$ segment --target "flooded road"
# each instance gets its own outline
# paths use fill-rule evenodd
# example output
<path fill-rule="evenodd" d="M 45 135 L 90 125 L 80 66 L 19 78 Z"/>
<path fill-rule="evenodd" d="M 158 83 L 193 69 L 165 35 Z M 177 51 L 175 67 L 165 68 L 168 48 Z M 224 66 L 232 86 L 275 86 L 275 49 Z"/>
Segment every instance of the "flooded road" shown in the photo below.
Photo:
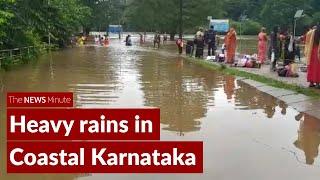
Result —
<path fill-rule="evenodd" d="M 231 76 L 226 76 L 217 72 L 210 71 L 184 61 L 182 57 L 176 55 L 175 45 L 166 45 L 174 48 L 168 51 L 165 47 L 157 51 L 152 48 L 135 45 L 131 47 L 126 47 L 117 40 L 111 40 L 111 47 L 81 47 L 55 52 L 41 56 L 39 60 L 26 65 L 20 66 L 0 75 L 1 104 L 5 103 L 5 93 L 11 91 L 67 91 L 74 92 L 76 107 L 137 107 L 150 106 L 161 107 L 161 140 L 199 140 L 204 142 L 204 174 L 96 174 L 66 175 L 47 174 L 39 175 L 5 175 L 6 146 L 5 127 L 5 106 L 1 106 L 1 140 L 0 149 L 2 154 L 0 180 L 16 180 L 20 179 L 29 180 L 70 180 L 74 179 L 83 180 L 128 179 L 133 180 L 156 179 L 245 179 L 302 179 L 315 180 L 320 178 L 320 158 L 318 154 L 320 142 L 320 121 L 310 116 L 302 114 L 280 101 L 253 88 Z"/>

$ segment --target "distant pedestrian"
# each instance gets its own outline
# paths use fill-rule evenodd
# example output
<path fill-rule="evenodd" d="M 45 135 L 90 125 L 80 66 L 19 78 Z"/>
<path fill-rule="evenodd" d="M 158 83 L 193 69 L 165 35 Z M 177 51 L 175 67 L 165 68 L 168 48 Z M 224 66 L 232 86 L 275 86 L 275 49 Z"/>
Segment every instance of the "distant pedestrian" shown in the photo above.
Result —
<path fill-rule="evenodd" d="M 109 40 L 108 36 L 105 36 L 103 45 L 105 46 L 103 47 L 108 47 L 109 45 Z"/>
<path fill-rule="evenodd" d="M 94 40 L 96 45 L 99 45 L 100 44 L 100 40 L 98 36 L 96 34 Z"/>
<path fill-rule="evenodd" d="M 143 34 L 141 33 L 139 33 L 140 39 L 140 44 L 143 44 L 144 43 Z"/>
<path fill-rule="evenodd" d="M 168 34 L 167 36 L 166 31 L 163 36 L 163 44 L 165 44 L 166 43 L 168 39 Z"/>
<path fill-rule="evenodd" d="M 210 26 L 210 28 L 207 32 L 205 36 L 205 40 L 207 45 L 208 45 L 208 56 L 212 56 L 211 55 L 215 56 L 216 44 L 216 34 L 214 30 L 214 26 Z"/>
<path fill-rule="evenodd" d="M 82 35 L 81 39 L 84 45 L 86 42 L 86 36 L 84 35 Z"/>
<path fill-rule="evenodd" d="M 84 45 L 84 38 L 80 37 L 79 37 L 77 41 L 80 46 Z"/>
<path fill-rule="evenodd" d="M 233 64 L 235 60 L 235 55 L 237 43 L 236 40 L 237 42 L 237 36 L 236 32 L 234 28 L 230 28 L 230 29 L 225 38 L 225 44 L 227 52 L 226 57 L 226 63 L 231 64 Z"/>
<path fill-rule="evenodd" d="M 125 45 L 128 46 L 132 46 L 131 35 L 129 35 L 131 34 L 127 35 L 125 42 Z"/>
<path fill-rule="evenodd" d="M 261 64 L 265 64 L 264 63 L 266 59 L 267 47 L 267 43 L 268 39 L 267 37 L 266 30 L 263 26 L 261 29 L 261 31 L 258 35 L 258 62 L 259 60 Z"/>
<path fill-rule="evenodd" d="M 99 40 L 99 42 L 101 46 L 103 46 L 104 40 L 104 36 L 99 35 L 100 42 Z"/>
<path fill-rule="evenodd" d="M 196 40 L 198 38 L 203 38 L 204 36 L 203 28 L 201 27 L 200 27 L 195 36 Z"/>
<path fill-rule="evenodd" d="M 154 36 L 154 48 L 156 48 L 156 44 L 158 49 L 160 48 L 160 46 L 161 38 L 159 33 L 157 31 Z"/>
<path fill-rule="evenodd" d="M 190 40 L 188 40 L 186 44 L 186 55 L 190 56 L 191 58 L 193 56 L 194 48 L 194 41 Z"/>
<path fill-rule="evenodd" d="M 180 38 L 179 37 L 176 41 L 176 46 L 177 44 L 179 54 L 182 54 L 183 50 L 184 43 L 182 39 Z"/>
<path fill-rule="evenodd" d="M 201 34 L 200 34 L 196 36 L 195 40 L 196 48 L 195 57 L 197 58 L 201 58 L 203 57 L 204 45 L 205 45 L 204 38 Z"/>

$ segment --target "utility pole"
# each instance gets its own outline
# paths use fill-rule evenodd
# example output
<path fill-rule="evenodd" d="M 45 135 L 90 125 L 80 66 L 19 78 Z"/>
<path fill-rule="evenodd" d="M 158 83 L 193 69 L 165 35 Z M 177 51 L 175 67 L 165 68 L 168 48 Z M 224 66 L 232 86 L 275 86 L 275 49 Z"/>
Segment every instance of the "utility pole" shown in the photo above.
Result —
<path fill-rule="evenodd" d="M 181 31 L 183 31 L 182 27 L 183 25 L 182 12 L 183 4 L 183 0 L 180 0 L 180 7 L 179 22 L 179 38 L 182 39 L 183 32 Z"/>

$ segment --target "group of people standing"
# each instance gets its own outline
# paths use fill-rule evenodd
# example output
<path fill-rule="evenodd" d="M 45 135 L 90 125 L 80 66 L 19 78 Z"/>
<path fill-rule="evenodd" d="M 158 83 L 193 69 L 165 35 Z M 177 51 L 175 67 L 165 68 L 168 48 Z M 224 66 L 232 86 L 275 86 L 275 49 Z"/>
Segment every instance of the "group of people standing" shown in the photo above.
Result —
<path fill-rule="evenodd" d="M 263 27 L 258 35 L 258 49 L 257 60 L 259 64 L 263 64 L 266 62 L 268 53 L 271 61 L 271 69 L 279 72 L 280 70 L 289 68 L 288 72 L 291 72 L 292 77 L 297 77 L 297 74 L 293 75 L 292 67 L 296 67 L 295 62 L 296 56 L 298 56 L 300 61 L 300 48 L 296 44 L 299 42 L 305 42 L 305 54 L 307 65 L 307 79 L 310 83 L 310 87 L 316 87 L 320 88 L 320 48 L 319 44 L 320 38 L 320 27 L 319 25 L 309 29 L 305 35 L 299 38 L 295 38 L 292 32 L 287 28 L 274 27 L 269 38 L 266 32 L 266 28 Z M 189 55 L 193 55 L 193 47 L 196 46 L 195 58 L 203 57 L 203 50 L 206 43 L 208 46 L 208 56 L 214 56 L 216 48 L 216 36 L 213 25 L 209 30 L 204 32 L 201 27 L 195 36 L 194 41 L 187 41 L 186 53 Z M 237 44 L 237 34 L 234 28 L 230 28 L 224 39 L 224 44 L 221 49 L 223 54 L 225 54 L 225 63 L 230 64 L 235 63 L 235 59 Z M 278 61 L 283 59 L 283 64 L 281 68 L 277 67 Z M 270 42 L 268 47 L 268 41 Z"/>
<path fill-rule="evenodd" d="M 293 35 L 287 28 L 283 28 L 282 31 L 278 26 L 274 27 L 270 35 L 270 43 L 269 56 L 271 60 L 272 64 L 271 68 L 275 71 L 276 70 L 276 66 L 279 59 L 283 59 L 283 65 L 285 66 L 290 64 L 294 62 L 297 52 L 298 48 L 296 48 L 296 41 L 297 41 Z M 263 53 L 265 48 L 263 46 L 259 46 L 259 54 L 261 51 L 261 55 Z M 267 41 L 267 38 L 266 40 L 263 41 Z"/>
<path fill-rule="evenodd" d="M 314 26 L 308 29 L 304 35 L 299 38 L 295 38 L 291 32 L 284 28 L 282 30 L 278 27 L 274 27 L 270 35 L 270 45 L 269 54 L 272 64 L 272 69 L 276 71 L 276 65 L 279 59 L 283 59 L 284 67 L 289 65 L 294 64 L 296 56 L 300 57 L 300 48 L 296 44 L 297 42 L 301 42 L 305 44 L 304 54 L 306 59 L 307 71 L 307 80 L 310 84 L 308 85 L 311 87 L 315 87 L 320 88 L 320 57 L 319 59 L 320 53 L 319 43 L 320 35 L 320 25 Z M 263 56 L 265 53 L 267 41 L 266 36 L 263 30 L 259 35 L 259 56 Z"/>
<path fill-rule="evenodd" d="M 203 28 L 199 28 L 197 32 L 193 41 L 191 40 L 187 41 L 186 53 L 191 56 L 193 55 L 194 48 L 195 50 L 195 57 L 199 58 L 203 57 L 203 54 L 205 45 L 207 45 L 208 51 L 208 57 L 215 57 L 216 55 L 217 46 L 219 45 L 219 42 L 216 35 L 216 31 L 214 30 L 214 26 L 210 26 L 209 30 L 203 30 Z M 225 62 L 229 64 L 233 64 L 235 59 L 235 55 L 237 43 L 237 36 L 236 32 L 234 28 L 230 28 L 229 32 L 226 34 L 222 48 L 222 54 L 225 54 Z"/>
<path fill-rule="evenodd" d="M 320 36 L 320 27 L 319 25 L 309 29 L 305 35 L 299 38 L 295 38 L 292 32 L 287 28 L 274 27 L 268 39 L 266 28 L 263 27 L 258 35 L 258 46 L 257 61 L 260 65 L 265 63 L 268 57 L 272 61 L 270 66 L 273 71 L 278 71 L 289 68 L 291 73 L 291 77 L 298 77 L 297 73 L 293 73 L 293 67 L 296 67 L 295 59 L 297 55 L 300 62 L 300 47 L 296 44 L 301 43 L 305 43 L 305 49 L 304 53 L 306 58 L 307 66 L 307 79 L 310 83 L 310 87 L 316 87 L 320 88 L 320 48 L 319 44 Z M 188 40 L 186 47 L 186 54 L 192 56 L 195 49 L 195 57 L 199 58 L 203 57 L 203 51 L 206 44 L 208 48 L 208 56 L 215 56 L 215 53 L 217 45 L 216 34 L 212 25 L 210 29 L 205 31 L 200 27 L 196 34 L 194 40 Z M 224 62 L 228 64 L 234 64 L 235 60 L 237 44 L 237 34 L 235 28 L 230 28 L 224 39 L 224 43 L 221 49 L 223 54 L 225 54 Z M 183 41 L 180 37 L 176 42 L 180 54 L 182 53 Z M 279 59 L 283 60 L 282 66 L 278 67 Z"/>
<path fill-rule="evenodd" d="M 162 36 L 160 33 L 158 32 L 156 32 L 154 36 L 153 43 L 154 44 L 154 48 L 160 48 L 161 40 L 161 38 L 163 43 L 164 44 L 166 43 L 168 39 L 168 36 L 165 32 Z M 161 36 L 163 37 L 162 39 L 161 37 Z"/>
<path fill-rule="evenodd" d="M 199 58 L 203 57 L 203 53 L 205 45 L 206 43 L 208 47 L 208 56 L 213 56 L 215 55 L 216 47 L 216 33 L 214 30 L 214 26 L 211 26 L 209 30 L 204 31 L 203 28 L 199 28 L 194 38 L 194 40 L 191 40 L 187 41 L 187 44 L 186 51 L 188 55 L 193 56 L 194 48 L 195 50 L 195 57 Z M 179 49 L 180 54 L 182 53 Z M 179 46 L 179 43 L 176 44 Z M 180 40 L 178 39 L 178 41 L 182 41 Z"/>
<path fill-rule="evenodd" d="M 279 72 L 280 68 L 277 66 L 280 59 L 283 60 L 283 67 L 289 67 L 295 64 L 296 55 L 300 58 L 300 48 L 296 44 L 301 42 L 305 43 L 305 48 L 304 52 L 307 64 L 307 79 L 310 83 L 310 87 L 316 87 L 320 88 L 320 48 L 319 44 L 320 38 L 320 26 L 318 25 L 309 29 L 305 34 L 305 35 L 299 38 L 295 38 L 292 32 L 290 32 L 288 28 L 284 28 L 274 27 L 268 37 L 266 30 L 267 29 L 263 27 L 258 35 L 258 52 L 256 58 L 257 61 L 260 65 L 265 63 L 268 57 L 271 61 L 271 69 Z M 202 58 L 204 55 L 204 51 L 205 45 L 207 45 L 208 51 L 208 57 L 217 57 L 216 51 L 219 44 L 219 38 L 218 40 L 213 26 L 210 26 L 209 30 L 205 30 L 201 28 L 197 31 L 193 40 L 188 40 L 186 43 L 186 54 L 192 57 L 195 52 L 195 58 Z M 221 48 L 221 51 L 224 56 L 223 62 L 230 64 L 235 64 L 236 51 L 237 45 L 237 34 L 235 28 L 230 28 L 224 38 L 224 43 Z M 161 43 L 161 36 L 163 36 L 163 43 L 167 42 L 167 35 L 165 34 L 155 33 L 153 41 L 154 48 L 159 48 Z M 183 38 L 177 38 L 176 44 L 181 55 L 183 51 L 184 43 Z M 132 44 L 130 35 L 128 35 L 125 41 L 127 46 L 131 46 Z M 142 33 L 140 36 L 140 41 L 144 42 L 145 41 Z"/>
<path fill-rule="evenodd" d="M 94 39 L 96 45 L 98 45 L 107 47 L 109 44 L 109 40 L 108 36 L 106 36 L 96 35 Z"/>

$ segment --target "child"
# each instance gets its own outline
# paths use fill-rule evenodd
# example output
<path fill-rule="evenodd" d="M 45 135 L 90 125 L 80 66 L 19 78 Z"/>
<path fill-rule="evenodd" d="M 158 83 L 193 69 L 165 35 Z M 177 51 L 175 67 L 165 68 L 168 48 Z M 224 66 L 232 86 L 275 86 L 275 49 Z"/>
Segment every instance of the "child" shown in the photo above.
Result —
<path fill-rule="evenodd" d="M 189 55 L 191 58 L 193 56 L 194 46 L 194 41 L 188 40 L 186 46 L 186 55 Z"/>
<path fill-rule="evenodd" d="M 104 40 L 104 47 L 108 47 L 109 45 L 109 38 L 106 36 Z"/>
<path fill-rule="evenodd" d="M 177 38 L 176 44 L 178 48 L 179 54 L 182 54 L 183 46 L 184 45 L 183 40 L 179 38 L 178 40 Z"/>
<path fill-rule="evenodd" d="M 99 43 L 99 39 L 97 35 L 95 35 L 94 40 L 96 45 L 100 44 Z"/>
<path fill-rule="evenodd" d="M 225 44 L 222 44 L 221 51 L 221 52 L 218 56 L 218 61 L 220 62 L 224 62 L 225 60 Z"/>

